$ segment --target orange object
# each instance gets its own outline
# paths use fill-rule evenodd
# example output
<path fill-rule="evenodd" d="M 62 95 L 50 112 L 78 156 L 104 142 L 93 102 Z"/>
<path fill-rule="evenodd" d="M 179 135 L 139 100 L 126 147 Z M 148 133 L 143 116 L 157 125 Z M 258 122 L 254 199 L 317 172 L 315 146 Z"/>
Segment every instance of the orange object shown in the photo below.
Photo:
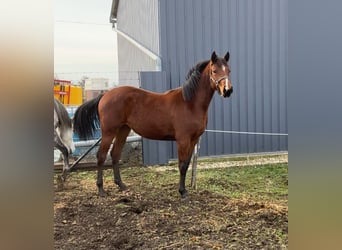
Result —
<path fill-rule="evenodd" d="M 71 81 L 55 79 L 54 82 L 54 94 L 55 98 L 65 105 L 78 105 L 82 104 L 83 100 L 83 91 L 81 87 L 79 86 L 75 86 L 71 85 Z"/>

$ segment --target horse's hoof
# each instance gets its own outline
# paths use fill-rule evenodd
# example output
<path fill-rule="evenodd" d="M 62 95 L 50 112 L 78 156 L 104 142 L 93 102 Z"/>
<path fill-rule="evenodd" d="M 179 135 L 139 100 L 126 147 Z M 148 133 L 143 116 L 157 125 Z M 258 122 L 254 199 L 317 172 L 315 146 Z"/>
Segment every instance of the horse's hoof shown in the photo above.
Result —
<path fill-rule="evenodd" d="M 62 191 L 64 188 L 64 184 L 62 178 L 59 176 L 58 175 L 57 182 L 57 191 Z"/>
<path fill-rule="evenodd" d="M 188 200 L 188 195 L 186 194 L 182 195 L 181 196 L 181 200 L 185 201 Z"/>
<path fill-rule="evenodd" d="M 123 183 L 119 185 L 119 191 L 124 191 L 128 190 L 128 187 L 124 184 Z"/>
<path fill-rule="evenodd" d="M 65 177 L 62 173 L 62 175 L 60 175 L 57 177 L 57 181 L 60 183 L 62 183 L 66 181 L 66 175 Z"/>
<path fill-rule="evenodd" d="M 102 189 L 101 191 L 100 189 L 98 193 L 99 197 L 107 197 L 108 196 L 107 192 L 106 192 Z"/>
<path fill-rule="evenodd" d="M 182 200 L 183 199 L 187 199 L 188 195 L 187 191 L 185 190 L 181 190 L 183 191 L 179 191 L 181 195 Z"/>

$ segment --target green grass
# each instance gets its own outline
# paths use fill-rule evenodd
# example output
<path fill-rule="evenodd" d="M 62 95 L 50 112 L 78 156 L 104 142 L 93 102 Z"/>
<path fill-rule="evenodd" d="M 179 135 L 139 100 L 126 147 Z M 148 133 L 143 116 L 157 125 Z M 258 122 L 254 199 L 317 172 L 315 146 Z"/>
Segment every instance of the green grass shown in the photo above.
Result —
<path fill-rule="evenodd" d="M 278 200 L 287 199 L 288 189 L 288 164 L 283 163 L 281 164 L 273 164 L 257 166 L 231 167 L 227 168 L 199 170 L 197 178 L 198 188 L 212 191 L 229 197 L 238 198 L 253 198 L 271 200 Z"/>
<path fill-rule="evenodd" d="M 197 179 L 198 191 L 204 190 L 233 198 L 245 198 L 258 200 L 277 201 L 286 201 L 288 193 L 288 163 L 281 163 L 277 164 L 272 164 L 257 166 L 229 167 L 225 168 L 197 169 Z M 179 173 L 178 170 L 156 171 L 151 168 L 129 168 L 122 171 L 123 181 L 134 183 L 139 182 L 142 188 L 147 187 L 158 190 L 166 186 L 173 186 L 175 190 L 178 190 Z M 190 191 L 191 168 L 189 168 L 186 181 L 186 185 Z"/>
<path fill-rule="evenodd" d="M 228 167 L 227 168 L 197 169 L 197 181 L 198 191 L 207 191 L 233 198 L 245 198 L 258 200 L 277 201 L 287 201 L 288 189 L 288 163 L 280 163 L 278 164 L 271 164 L 256 166 Z M 121 169 L 122 180 L 129 186 L 140 189 L 158 190 L 162 190 L 166 187 L 173 190 L 177 193 L 179 177 L 179 173 L 177 168 L 170 170 L 158 171 L 153 168 L 136 167 L 126 168 Z M 73 178 L 94 181 L 96 180 L 96 171 L 84 171 L 72 173 Z M 110 169 L 104 171 L 104 181 L 109 182 L 113 181 L 113 173 Z M 186 187 L 190 192 L 194 192 L 189 188 L 191 176 L 191 166 L 187 172 Z"/>

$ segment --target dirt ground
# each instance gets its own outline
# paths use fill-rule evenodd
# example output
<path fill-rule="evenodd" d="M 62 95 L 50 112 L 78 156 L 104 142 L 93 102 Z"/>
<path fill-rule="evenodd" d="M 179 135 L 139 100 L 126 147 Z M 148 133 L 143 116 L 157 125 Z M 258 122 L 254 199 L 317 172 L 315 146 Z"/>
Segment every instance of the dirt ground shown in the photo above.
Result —
<path fill-rule="evenodd" d="M 188 187 L 189 196 L 186 200 L 182 200 L 177 192 L 178 179 L 165 183 L 155 184 L 153 180 L 148 183 L 141 177 L 132 172 L 122 169 L 123 180 L 129 187 L 128 191 L 120 192 L 113 182 L 111 170 L 105 170 L 105 188 L 109 194 L 106 198 L 98 198 L 95 182 L 96 175 L 95 171 L 79 172 L 72 173 L 68 178 L 62 191 L 58 190 L 55 179 L 54 214 L 54 231 L 55 249 L 287 249 L 288 245 L 287 233 L 288 227 L 288 214 L 287 203 L 283 204 L 245 199 L 238 199 L 230 198 L 205 190 L 194 190 Z M 157 176 L 165 173 L 159 171 Z M 142 172 L 144 167 L 139 166 Z M 126 168 L 125 163 L 122 168 Z"/>

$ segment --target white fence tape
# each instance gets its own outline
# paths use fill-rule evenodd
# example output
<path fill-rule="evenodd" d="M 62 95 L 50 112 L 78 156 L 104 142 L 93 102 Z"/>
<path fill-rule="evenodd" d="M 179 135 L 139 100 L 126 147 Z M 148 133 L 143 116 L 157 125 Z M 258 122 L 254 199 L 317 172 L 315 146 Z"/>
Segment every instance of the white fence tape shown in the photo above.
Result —
<path fill-rule="evenodd" d="M 205 130 L 206 132 L 221 133 L 238 134 L 256 135 L 267 135 L 284 136 L 288 136 L 288 134 L 282 133 L 270 133 L 254 132 L 247 132 L 235 131 L 231 131 L 215 130 Z"/>

